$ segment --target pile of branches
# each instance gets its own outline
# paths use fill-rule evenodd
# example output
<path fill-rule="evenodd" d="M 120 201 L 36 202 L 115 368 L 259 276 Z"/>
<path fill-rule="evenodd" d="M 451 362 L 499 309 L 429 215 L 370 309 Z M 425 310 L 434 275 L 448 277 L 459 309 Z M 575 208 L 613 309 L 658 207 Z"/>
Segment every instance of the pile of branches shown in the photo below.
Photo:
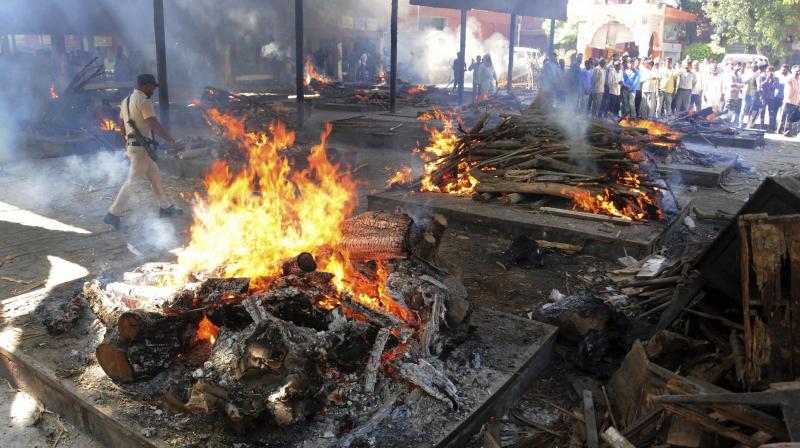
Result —
<path fill-rule="evenodd" d="M 643 131 L 600 120 L 579 118 L 557 114 L 545 96 L 540 95 L 521 116 L 507 116 L 494 128 L 485 128 L 487 115 L 468 131 L 459 126 L 460 133 L 449 153 L 429 162 L 434 166 L 427 183 L 442 187 L 470 176 L 478 182 L 474 189 L 475 193 L 541 195 L 571 199 L 578 197 L 603 195 L 621 210 L 631 206 L 636 213 L 652 218 L 659 217 L 658 200 L 664 186 L 651 176 Z M 411 186 L 419 188 L 423 183 L 421 179 Z M 644 196 L 648 201 L 639 201 Z"/>
<path fill-rule="evenodd" d="M 309 87 L 318 92 L 326 103 L 349 104 L 363 104 L 372 105 L 381 110 L 389 110 L 390 92 L 385 86 L 373 86 L 369 88 L 353 88 L 340 83 L 322 83 L 312 80 Z M 446 103 L 447 90 L 438 88 L 434 86 L 425 86 L 425 88 L 403 84 L 398 88 L 398 104 L 419 108 L 427 108 L 439 103 Z"/>

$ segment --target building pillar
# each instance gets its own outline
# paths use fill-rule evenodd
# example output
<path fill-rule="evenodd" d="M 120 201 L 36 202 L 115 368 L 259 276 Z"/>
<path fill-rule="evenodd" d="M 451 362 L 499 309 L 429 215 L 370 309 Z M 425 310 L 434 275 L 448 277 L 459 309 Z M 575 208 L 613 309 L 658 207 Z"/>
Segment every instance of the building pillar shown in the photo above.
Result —
<path fill-rule="evenodd" d="M 304 23 L 303 0 L 295 0 L 295 22 L 296 74 L 296 95 L 297 117 L 297 129 L 302 129 L 304 125 L 304 116 L 305 112 L 304 105 L 304 80 L 305 76 L 303 55 L 304 51 Z"/>
<path fill-rule="evenodd" d="M 549 40 L 549 47 L 548 56 L 554 52 L 555 52 L 555 19 L 551 19 L 550 25 Z"/>
<path fill-rule="evenodd" d="M 391 12 L 390 49 L 391 54 L 390 59 L 390 113 L 396 113 L 397 82 L 397 63 L 398 43 L 397 39 L 398 29 L 398 0 L 391 0 Z"/>
<path fill-rule="evenodd" d="M 468 9 L 461 9 L 460 34 L 460 50 L 462 61 L 462 65 L 465 65 L 466 57 L 466 43 L 467 21 L 467 17 Z M 460 77 L 461 81 L 458 88 L 458 100 L 459 106 L 463 104 L 464 84 L 463 80 L 464 78 L 463 72 L 459 74 L 454 74 L 454 77 L 456 77 Z M 459 80 L 456 78 L 454 82 Z"/>
<path fill-rule="evenodd" d="M 163 0 L 154 0 L 153 4 L 154 12 L 154 23 L 157 71 L 159 88 L 159 105 L 161 121 L 168 130 L 170 122 L 170 109 L 168 87 L 167 67 L 165 34 L 164 15 Z"/>
<path fill-rule="evenodd" d="M 509 46 L 508 65 L 507 90 L 510 95 L 513 90 L 513 79 L 514 57 L 514 51 L 516 44 L 516 39 L 517 31 L 516 33 L 517 23 L 517 15 L 512 13 L 510 18 L 509 39 Z"/>

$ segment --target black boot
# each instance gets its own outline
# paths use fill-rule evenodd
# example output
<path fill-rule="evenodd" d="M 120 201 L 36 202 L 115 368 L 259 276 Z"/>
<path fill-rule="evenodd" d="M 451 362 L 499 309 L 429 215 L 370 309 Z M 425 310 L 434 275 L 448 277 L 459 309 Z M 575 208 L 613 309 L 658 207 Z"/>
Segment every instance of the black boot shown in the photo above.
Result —
<path fill-rule="evenodd" d="M 109 212 L 103 219 L 103 222 L 111 226 L 116 230 L 118 231 L 122 228 L 121 222 L 121 218 Z"/>
<path fill-rule="evenodd" d="M 159 213 L 159 217 L 162 218 L 167 218 L 182 214 L 184 210 L 176 208 L 175 205 L 172 205 L 166 208 L 160 208 Z"/>

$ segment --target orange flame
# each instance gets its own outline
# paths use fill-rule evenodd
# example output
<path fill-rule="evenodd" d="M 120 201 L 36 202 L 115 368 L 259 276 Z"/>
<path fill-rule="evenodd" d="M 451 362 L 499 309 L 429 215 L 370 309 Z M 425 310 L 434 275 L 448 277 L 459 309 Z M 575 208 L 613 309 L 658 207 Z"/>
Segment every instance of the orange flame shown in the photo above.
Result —
<path fill-rule="evenodd" d="M 110 132 L 114 131 L 119 132 L 120 128 L 114 120 L 110 118 L 104 118 L 99 124 L 98 126 L 100 130 Z"/>
<path fill-rule="evenodd" d="M 351 290 L 355 298 L 366 306 L 380 308 L 406 319 L 410 317 L 408 311 L 381 292 L 387 275 L 385 267 L 379 268 L 377 284 L 360 281 L 348 259 L 348 255 L 338 249 L 343 221 L 350 216 L 357 203 L 356 185 L 350 174 L 343 173 L 326 158 L 326 142 L 332 128 L 327 123 L 319 144 L 312 147 L 308 157 L 309 167 L 301 171 L 293 171 L 284 151 L 294 145 L 295 134 L 278 121 L 271 123 L 269 133 L 245 131 L 244 118 L 235 118 L 208 108 L 208 118 L 223 130 L 225 138 L 238 144 L 249 160 L 237 174 L 223 160 L 215 163 L 205 180 L 207 198 L 196 194 L 190 243 L 179 256 L 179 264 L 187 271 L 213 272 L 226 277 L 247 277 L 252 279 L 251 287 L 260 288 L 281 272 L 281 261 L 303 252 L 323 255 L 317 260 L 319 269 L 334 274 L 333 282 L 340 291 Z M 332 308 L 338 305 L 337 298 L 323 298 L 317 301 L 320 307 Z"/>
<path fill-rule="evenodd" d="M 54 100 L 59 98 L 59 96 L 57 93 L 55 86 L 53 82 L 51 82 L 50 85 L 49 90 L 50 98 Z"/>
<path fill-rule="evenodd" d="M 618 123 L 622 126 L 633 127 L 638 128 L 647 129 L 649 135 L 657 138 L 662 137 L 667 139 L 676 141 L 683 138 L 683 134 L 674 130 L 664 123 L 657 121 L 645 119 L 632 120 L 626 116 Z M 668 143 L 654 141 L 650 143 L 661 143 L 665 145 Z"/>
<path fill-rule="evenodd" d="M 204 313 L 203 319 L 200 322 L 198 326 L 195 339 L 196 341 L 207 340 L 213 346 L 217 339 L 220 331 L 219 327 L 213 324 Z"/>
<path fill-rule="evenodd" d="M 641 185 L 641 180 L 638 173 L 627 171 L 617 179 L 616 183 L 626 188 L 626 194 L 615 193 L 606 187 L 601 193 L 593 194 L 587 191 L 579 192 L 573 195 L 574 209 L 626 219 L 638 221 L 653 217 L 663 219 L 662 212 L 658 206 L 656 199 L 652 198 L 640 189 Z"/>
<path fill-rule="evenodd" d="M 433 127 L 426 128 L 431 134 L 428 140 L 428 146 L 422 149 L 415 150 L 425 162 L 424 174 L 421 180 L 421 191 L 425 191 L 445 193 L 456 195 L 470 195 L 474 193 L 474 189 L 478 182 L 468 171 L 472 168 L 468 162 L 461 162 L 454 171 L 440 179 L 433 179 L 432 174 L 445 163 L 446 157 L 454 151 L 459 139 L 455 131 L 452 118 L 438 108 L 434 108 L 434 113 L 425 113 L 419 116 L 417 120 L 424 121 L 441 120 L 444 126 L 441 131 Z"/>
<path fill-rule="evenodd" d="M 330 84 L 332 81 L 324 75 L 317 72 L 310 56 L 306 58 L 305 67 L 305 80 L 304 84 L 307 86 L 310 84 L 311 80 L 315 80 L 323 84 Z"/>
<path fill-rule="evenodd" d="M 412 87 L 408 89 L 408 94 L 410 95 L 414 95 L 421 92 L 426 92 L 428 89 L 428 87 L 424 85 L 418 85 Z"/>
<path fill-rule="evenodd" d="M 412 172 L 412 168 L 405 166 L 397 170 L 391 178 L 387 180 L 386 184 L 387 188 L 390 188 L 399 185 L 407 184 L 413 182 Z M 391 167 L 386 167 L 386 171 L 391 171 Z"/>

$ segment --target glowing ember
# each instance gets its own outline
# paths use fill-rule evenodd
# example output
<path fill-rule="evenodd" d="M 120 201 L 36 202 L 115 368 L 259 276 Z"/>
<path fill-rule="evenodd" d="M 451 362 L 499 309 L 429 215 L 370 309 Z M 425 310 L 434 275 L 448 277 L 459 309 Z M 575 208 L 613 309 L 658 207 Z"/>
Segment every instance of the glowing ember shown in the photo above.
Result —
<path fill-rule="evenodd" d="M 432 179 L 432 174 L 445 162 L 444 158 L 455 150 L 459 139 L 455 132 L 452 118 L 443 112 L 439 108 L 435 108 L 433 113 L 424 113 L 417 120 L 424 121 L 441 120 L 444 126 L 441 131 L 433 127 L 426 128 L 431 134 L 428 140 L 428 146 L 423 149 L 415 150 L 425 162 L 424 174 L 421 180 L 421 191 L 437 192 L 458 195 L 470 195 L 474 193 L 474 188 L 479 181 L 468 173 L 472 167 L 464 161 L 448 173 L 450 174 L 441 179 Z"/>
<path fill-rule="evenodd" d="M 332 126 L 327 125 L 319 144 L 312 147 L 308 159 L 309 167 L 301 171 L 293 170 L 284 151 L 294 144 L 295 136 L 279 121 L 271 123 L 269 133 L 245 131 L 244 120 L 225 115 L 214 109 L 207 109 L 209 120 L 223 130 L 225 138 L 237 143 L 249 160 L 237 174 L 223 161 L 216 162 L 205 180 L 207 198 L 196 194 L 190 243 L 179 256 L 179 264 L 187 271 L 199 271 L 227 277 L 251 277 L 251 288 L 259 290 L 280 274 L 282 261 L 303 252 L 320 255 L 317 263 L 319 270 L 334 274 L 333 282 L 340 291 L 350 290 L 355 298 L 366 306 L 386 310 L 406 319 L 409 312 L 391 300 L 382 290 L 386 275 L 385 269 L 380 267 L 377 281 L 364 281 L 355 274 L 347 254 L 337 250 L 341 237 L 341 225 L 355 208 L 357 197 L 355 184 L 350 174 L 343 173 L 326 158 L 326 142 Z M 339 305 L 336 298 L 321 298 L 317 305 L 329 309 Z"/>
<path fill-rule="evenodd" d="M 386 184 L 387 188 L 391 188 L 395 186 L 400 185 L 411 183 L 413 180 L 411 167 L 402 167 L 396 171 L 392 177 L 387 180 Z M 387 171 L 391 172 L 391 167 L 386 167 Z"/>
<path fill-rule="evenodd" d="M 573 209 L 580 210 L 592 213 L 601 214 L 637 221 L 653 218 L 660 220 L 664 217 L 658 205 L 658 200 L 651 197 L 641 190 L 641 181 L 638 173 L 626 172 L 618 178 L 616 183 L 626 190 L 622 194 L 605 187 L 601 193 L 593 194 L 587 191 L 577 193 L 573 195 L 574 204 Z"/>
<path fill-rule="evenodd" d="M 408 89 L 408 94 L 410 95 L 414 95 L 421 92 L 426 92 L 428 89 L 428 87 L 424 85 L 418 85 L 412 87 Z"/>
<path fill-rule="evenodd" d="M 119 132 L 120 128 L 114 120 L 110 118 L 104 118 L 99 124 L 98 126 L 100 130 L 110 132 Z"/>
<path fill-rule="evenodd" d="M 59 98 L 59 94 L 58 96 L 54 83 L 51 82 L 49 89 L 50 98 L 53 99 L 57 99 Z"/>
<path fill-rule="evenodd" d="M 313 79 L 316 81 L 323 84 L 330 84 L 332 81 L 324 75 L 316 71 L 314 65 L 310 56 L 306 58 L 305 67 L 305 81 L 304 83 L 307 87 Z"/>
<path fill-rule="evenodd" d="M 209 341 L 212 346 L 213 346 L 219 334 L 220 329 L 210 321 L 206 315 L 204 315 L 198 326 L 196 334 L 196 341 Z"/>

